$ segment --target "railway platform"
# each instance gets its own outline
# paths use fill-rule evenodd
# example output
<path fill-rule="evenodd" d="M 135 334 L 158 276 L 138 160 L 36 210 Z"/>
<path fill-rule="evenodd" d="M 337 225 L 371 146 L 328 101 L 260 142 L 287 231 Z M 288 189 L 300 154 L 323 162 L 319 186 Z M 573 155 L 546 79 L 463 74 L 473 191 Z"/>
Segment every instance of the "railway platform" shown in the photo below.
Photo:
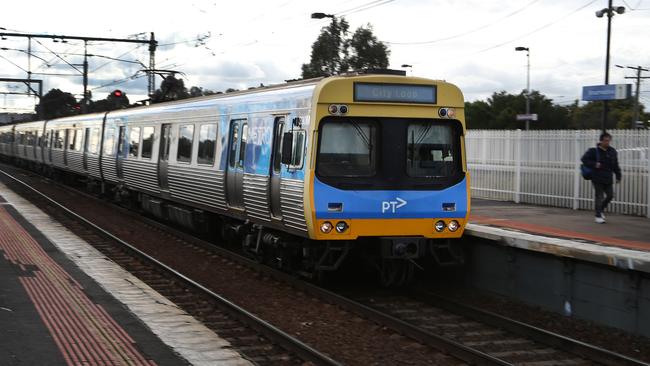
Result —
<path fill-rule="evenodd" d="M 228 343 L 146 285 L 109 260 L 96 250 L 0 183 L 0 365 L 135 365 L 242 365 L 250 363 L 230 348 Z"/>
<path fill-rule="evenodd" d="M 497 241 L 509 246 L 563 256 L 630 269 L 650 272 L 650 218 L 606 213 L 607 224 L 595 224 L 593 212 L 506 202 L 478 199 L 472 199 L 470 222 L 466 230 L 467 234 Z"/>

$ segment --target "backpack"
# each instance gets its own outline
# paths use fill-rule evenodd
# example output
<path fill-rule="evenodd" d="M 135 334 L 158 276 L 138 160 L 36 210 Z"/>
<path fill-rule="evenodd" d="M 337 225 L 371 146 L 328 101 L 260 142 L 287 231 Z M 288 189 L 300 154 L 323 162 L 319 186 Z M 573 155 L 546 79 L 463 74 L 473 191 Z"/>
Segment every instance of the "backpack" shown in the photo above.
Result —
<path fill-rule="evenodd" d="M 587 180 L 591 180 L 595 169 L 587 166 L 585 164 L 581 164 L 580 169 L 581 174 L 584 179 Z M 597 164 L 599 160 L 599 148 L 600 147 L 596 146 L 596 160 Z"/>

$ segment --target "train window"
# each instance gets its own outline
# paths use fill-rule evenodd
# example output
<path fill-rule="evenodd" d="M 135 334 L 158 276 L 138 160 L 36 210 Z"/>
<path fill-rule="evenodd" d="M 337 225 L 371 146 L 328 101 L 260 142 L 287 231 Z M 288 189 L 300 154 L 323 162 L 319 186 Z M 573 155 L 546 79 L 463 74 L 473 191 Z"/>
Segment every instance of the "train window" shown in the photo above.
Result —
<path fill-rule="evenodd" d="M 197 160 L 198 164 L 204 164 L 213 165 L 215 158 L 216 145 L 217 131 L 217 124 L 204 124 L 200 126 L 199 137 L 198 153 Z"/>
<path fill-rule="evenodd" d="M 99 128 L 93 128 L 90 133 L 89 143 L 88 150 L 91 154 L 98 154 L 99 150 L 100 141 L 101 135 L 101 129 Z"/>
<path fill-rule="evenodd" d="M 450 125 L 437 125 L 430 122 L 415 122 L 408 125 L 407 132 L 407 174 L 412 177 L 437 177 L 452 176 L 456 174 L 457 164 L 454 163 L 454 134 Z"/>
<path fill-rule="evenodd" d="M 281 165 L 282 159 L 281 160 L 282 148 L 282 141 L 284 129 L 285 121 L 285 117 L 277 117 L 275 120 L 275 130 L 273 144 L 273 171 L 276 173 L 280 173 L 281 169 Z"/>
<path fill-rule="evenodd" d="M 377 152 L 377 124 L 370 121 L 357 121 L 351 119 L 340 121 L 331 121 L 323 124 L 321 130 L 321 137 L 318 156 L 317 171 L 320 176 L 331 177 L 365 177 L 374 176 L 376 172 Z"/>
<path fill-rule="evenodd" d="M 234 168 L 236 164 L 237 160 L 237 155 L 236 157 L 237 150 L 239 143 L 239 125 L 236 121 L 231 124 L 230 140 L 229 163 L 229 167 Z"/>
<path fill-rule="evenodd" d="M 128 156 L 131 158 L 137 158 L 138 154 L 139 147 L 140 141 L 140 127 L 132 127 L 130 130 L 129 148 L 129 152 Z"/>
<path fill-rule="evenodd" d="M 124 126 L 120 126 L 119 129 L 117 140 L 118 147 L 117 148 L 117 152 L 118 156 L 123 157 L 124 157 L 125 150 L 126 136 L 126 127 Z"/>
<path fill-rule="evenodd" d="M 56 149 L 63 149 L 64 145 L 64 139 L 63 134 L 64 134 L 62 130 L 58 130 L 54 132 L 53 141 L 53 148 Z"/>
<path fill-rule="evenodd" d="M 241 141 L 240 151 L 239 149 L 238 167 L 242 168 L 244 167 L 244 163 L 246 150 L 248 135 L 248 124 L 243 122 L 242 126 Z"/>
<path fill-rule="evenodd" d="M 84 140 L 84 152 L 89 152 L 90 146 L 90 140 L 91 128 L 87 128 L 85 129 Z"/>
<path fill-rule="evenodd" d="M 43 135 L 41 133 L 40 135 L 38 131 L 35 131 L 35 146 L 39 147 L 42 146 L 43 139 Z"/>
<path fill-rule="evenodd" d="M 191 161 L 192 147 L 193 141 L 194 125 L 181 125 L 179 129 L 178 147 L 177 156 L 177 161 L 180 162 L 190 163 Z"/>
<path fill-rule="evenodd" d="M 142 148 L 141 157 L 147 159 L 151 159 L 152 155 L 153 148 L 154 134 L 154 127 L 144 127 L 143 129 Z"/>
<path fill-rule="evenodd" d="M 110 128 L 106 130 L 103 147 L 103 154 L 108 155 L 106 156 L 111 156 L 114 154 L 115 138 L 115 130 L 114 128 Z"/>
<path fill-rule="evenodd" d="M 71 149 L 73 149 L 76 151 L 82 151 L 83 144 L 83 136 L 84 130 L 82 129 L 78 129 L 74 130 L 74 145 L 71 145 Z"/>

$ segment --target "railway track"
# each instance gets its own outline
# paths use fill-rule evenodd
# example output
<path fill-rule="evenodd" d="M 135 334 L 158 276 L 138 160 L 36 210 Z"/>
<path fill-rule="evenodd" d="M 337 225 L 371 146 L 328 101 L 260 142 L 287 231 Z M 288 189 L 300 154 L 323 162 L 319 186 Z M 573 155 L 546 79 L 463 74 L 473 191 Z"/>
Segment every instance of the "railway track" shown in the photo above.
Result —
<path fill-rule="evenodd" d="M 63 224 L 115 262 L 130 272 L 189 313 L 203 322 L 207 327 L 217 331 L 220 336 L 228 341 L 246 358 L 259 365 L 302 365 L 306 362 L 318 365 L 340 366 L 338 362 L 228 300 L 114 235 L 74 212 L 18 178 L 0 169 L 1 173 L 29 191 L 31 197 L 53 207 L 60 213 L 56 218 Z"/>
<path fill-rule="evenodd" d="M 256 262 L 225 249 L 122 208 L 116 208 L 121 213 L 142 220 L 148 227 L 168 233 L 187 246 L 206 255 L 217 255 L 287 284 L 301 291 L 347 310 L 417 341 L 470 364 L 487 365 L 648 365 L 643 362 L 591 345 L 550 332 L 470 306 L 459 304 L 422 289 L 414 289 L 400 294 L 380 292 L 359 296 L 332 292 Z M 286 333 L 283 339 L 276 339 L 263 333 L 270 339 L 304 359 L 319 364 L 330 364 L 334 361 L 321 354 L 309 356 L 310 348 L 298 341 L 298 350 L 293 350 Z M 287 355 L 280 352 L 273 360 L 292 363 Z M 246 323 L 248 327 L 263 329 L 271 325 L 260 320 L 262 325 Z M 205 315 L 213 312 L 213 307 L 203 306 L 199 312 Z M 215 315 L 217 320 L 207 319 L 208 324 L 213 323 L 220 329 L 219 315 Z M 179 282 L 192 281 L 178 273 Z M 254 347 L 256 351 L 263 350 L 274 345 Z M 160 292 L 167 296 L 168 291 L 162 288 Z M 191 287 L 202 288 L 198 283 Z M 166 265 L 159 263 L 158 267 Z"/>

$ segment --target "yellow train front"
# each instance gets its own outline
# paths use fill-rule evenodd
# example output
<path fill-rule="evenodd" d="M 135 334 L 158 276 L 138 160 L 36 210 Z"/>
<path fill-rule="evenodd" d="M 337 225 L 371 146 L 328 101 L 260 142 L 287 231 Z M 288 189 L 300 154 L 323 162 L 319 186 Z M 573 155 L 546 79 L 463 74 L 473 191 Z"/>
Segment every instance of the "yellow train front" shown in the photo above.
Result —
<path fill-rule="evenodd" d="M 423 258 L 454 258 L 454 253 L 440 253 L 441 248 L 449 248 L 448 239 L 460 238 L 469 215 L 469 176 L 466 169 L 464 142 L 465 129 L 462 92 L 455 86 L 442 81 L 391 75 L 368 75 L 364 76 L 327 78 L 317 85 L 314 94 L 311 130 L 312 142 L 305 177 L 305 214 L 310 216 L 307 221 L 309 236 L 319 242 L 327 241 L 326 254 L 318 253 L 321 268 L 335 268 L 353 246 L 369 254 L 381 271 L 383 282 L 388 285 L 406 281 L 412 276 L 415 260 Z"/>

